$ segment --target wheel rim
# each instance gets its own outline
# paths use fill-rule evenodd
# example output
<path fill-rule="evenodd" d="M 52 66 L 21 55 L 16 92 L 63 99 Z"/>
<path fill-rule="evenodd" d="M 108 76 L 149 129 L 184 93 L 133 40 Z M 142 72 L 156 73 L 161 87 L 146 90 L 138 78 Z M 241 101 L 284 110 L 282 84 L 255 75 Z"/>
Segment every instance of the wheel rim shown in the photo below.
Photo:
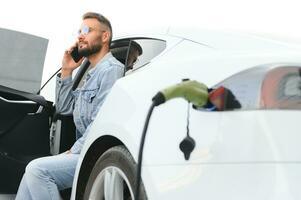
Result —
<path fill-rule="evenodd" d="M 92 186 L 92 188 L 89 196 L 89 200 L 133 200 L 134 198 L 133 192 L 131 187 L 129 181 L 125 175 L 120 169 L 116 167 L 110 166 L 101 171 L 96 178 Z"/>

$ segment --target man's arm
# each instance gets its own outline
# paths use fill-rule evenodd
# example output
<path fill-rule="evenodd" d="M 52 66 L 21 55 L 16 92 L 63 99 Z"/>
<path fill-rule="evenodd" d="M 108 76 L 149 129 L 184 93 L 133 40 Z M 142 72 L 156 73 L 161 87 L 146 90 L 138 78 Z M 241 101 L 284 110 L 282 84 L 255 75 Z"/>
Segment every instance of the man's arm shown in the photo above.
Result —
<path fill-rule="evenodd" d="M 60 73 L 57 77 L 56 83 L 55 100 L 57 114 L 58 113 L 66 115 L 72 114 L 73 110 L 74 99 L 72 93 L 72 88 L 73 82 L 71 76 L 63 79 L 64 78 L 59 77 L 60 75 Z"/>
<path fill-rule="evenodd" d="M 72 114 L 74 101 L 72 93 L 72 87 L 73 83 L 72 78 L 72 74 L 73 70 L 79 67 L 83 60 L 83 58 L 78 62 L 77 63 L 72 59 L 71 54 L 72 50 L 76 46 L 74 45 L 64 52 L 64 54 L 62 62 L 62 69 L 60 74 L 58 74 L 56 82 L 56 86 L 55 99 L 56 109 L 58 113 L 67 115 Z"/>
<path fill-rule="evenodd" d="M 82 137 L 79 138 L 74 144 L 71 149 L 72 154 L 73 153 L 80 153 L 85 140 L 90 130 L 92 124 L 104 101 L 106 97 L 116 80 L 122 77 L 123 75 L 123 68 L 119 66 L 111 66 L 111 67 L 105 70 L 101 80 L 100 87 L 94 99 L 92 100 L 97 102 L 96 105 L 97 105 L 95 109 L 93 109 L 92 117 L 92 121 L 88 126 L 85 132 Z"/>

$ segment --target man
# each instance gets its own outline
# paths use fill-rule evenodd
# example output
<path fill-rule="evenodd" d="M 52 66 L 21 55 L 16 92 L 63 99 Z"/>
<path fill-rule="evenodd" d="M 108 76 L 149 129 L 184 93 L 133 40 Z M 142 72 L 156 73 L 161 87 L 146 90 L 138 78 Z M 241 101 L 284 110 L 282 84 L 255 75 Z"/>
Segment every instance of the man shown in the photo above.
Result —
<path fill-rule="evenodd" d="M 115 81 L 123 75 L 124 71 L 124 67 L 120 62 L 115 59 L 109 51 L 110 44 L 112 39 L 112 30 L 110 22 L 102 15 L 95 13 L 87 13 L 83 15 L 83 22 L 79 32 L 77 44 L 66 51 L 63 57 L 61 74 L 57 77 L 56 100 L 56 107 L 58 112 L 64 114 L 68 114 L 73 112 L 74 121 L 75 123 L 77 140 L 69 151 L 59 155 L 40 158 L 32 161 L 27 166 L 18 190 L 16 198 L 18 200 L 36 199 L 41 200 L 55 199 L 59 200 L 60 196 L 59 191 L 71 187 L 79 155 L 92 123 L 102 104 L 105 98 Z M 71 52 L 77 45 L 78 53 L 88 59 L 91 65 L 91 69 L 88 73 L 81 88 L 72 91 L 73 82 L 71 77 L 73 70 L 79 67 L 84 58 L 76 63 L 71 56 Z"/>

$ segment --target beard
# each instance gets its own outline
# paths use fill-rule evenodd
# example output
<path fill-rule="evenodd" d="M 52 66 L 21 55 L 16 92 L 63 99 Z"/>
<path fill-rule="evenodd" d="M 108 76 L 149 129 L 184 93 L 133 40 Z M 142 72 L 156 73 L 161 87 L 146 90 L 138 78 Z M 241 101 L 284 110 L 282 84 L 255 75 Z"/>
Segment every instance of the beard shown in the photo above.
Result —
<path fill-rule="evenodd" d="M 94 54 L 99 52 L 102 48 L 102 45 L 99 43 L 92 45 L 85 48 L 79 49 L 78 52 L 80 56 L 87 57 Z"/>

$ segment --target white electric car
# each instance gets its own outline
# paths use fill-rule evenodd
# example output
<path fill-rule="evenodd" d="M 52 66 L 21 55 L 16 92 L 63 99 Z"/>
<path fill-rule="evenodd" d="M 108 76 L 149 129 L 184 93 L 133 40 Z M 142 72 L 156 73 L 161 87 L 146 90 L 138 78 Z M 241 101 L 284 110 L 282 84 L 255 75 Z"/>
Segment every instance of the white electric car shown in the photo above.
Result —
<path fill-rule="evenodd" d="M 301 92 L 301 47 L 250 35 L 207 31 L 198 31 L 170 29 L 168 33 L 127 36 L 115 39 L 112 44 L 113 55 L 122 62 L 127 64 L 130 46 L 137 43 L 141 54 L 131 70 L 127 70 L 124 77 L 117 81 L 108 95 L 92 126 L 91 130 L 80 155 L 72 188 L 71 199 L 102 199 L 111 200 L 134 199 L 139 148 L 146 117 L 154 95 L 161 90 L 179 83 L 184 79 L 196 80 L 208 86 L 212 99 L 221 106 L 215 106 L 208 102 L 205 106 L 197 108 L 188 103 L 184 98 L 172 99 L 154 109 L 148 125 L 143 154 L 140 193 L 139 199 L 163 200 L 204 199 L 296 200 L 301 198 L 301 150 L 300 146 Z M 1 60 L 7 57 L 1 55 L 0 98 L 0 192 L 3 198 L 15 193 L 27 163 L 33 159 L 45 155 L 61 153 L 70 147 L 74 141 L 74 125 L 71 116 L 65 116 L 55 112 L 53 100 L 42 98 L 50 93 L 55 83 L 54 77 L 39 91 L 41 71 L 37 74 L 23 68 L 42 66 L 47 46 L 47 40 L 25 34 L 15 33 L 24 44 L 23 49 L 18 46 L 8 51 L 9 59 Z M 195 143 L 195 147 L 186 158 L 178 146 L 188 134 Z M 88 63 L 84 62 L 74 77 L 74 90 L 85 75 Z M 37 47 L 28 50 L 30 56 L 23 52 L 29 39 L 35 40 Z M 24 58 L 11 57 L 13 51 L 20 52 Z M 20 77 L 8 71 L 21 69 Z M 68 191 L 63 191 L 62 195 L 67 199 Z"/>

